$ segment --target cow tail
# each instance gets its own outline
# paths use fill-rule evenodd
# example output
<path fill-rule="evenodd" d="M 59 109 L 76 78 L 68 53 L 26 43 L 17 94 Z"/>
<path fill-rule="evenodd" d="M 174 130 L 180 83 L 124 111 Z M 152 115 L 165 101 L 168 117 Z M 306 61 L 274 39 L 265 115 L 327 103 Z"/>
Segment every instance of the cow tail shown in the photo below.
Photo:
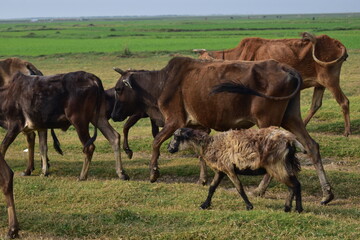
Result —
<path fill-rule="evenodd" d="M 101 81 L 98 77 L 94 76 L 95 77 L 94 81 L 96 86 L 97 86 L 96 99 L 95 118 L 94 129 L 94 133 L 93 137 L 90 138 L 84 146 L 83 148 L 83 152 L 85 152 L 85 149 L 92 144 L 93 144 L 97 137 L 97 133 L 98 127 L 97 127 L 100 114 L 101 108 L 104 98 L 104 94 L 105 90 L 104 89 Z"/>
<path fill-rule="evenodd" d="M 287 100 L 293 98 L 300 90 L 302 82 L 302 80 L 301 76 L 294 71 L 290 71 L 288 72 L 291 78 L 297 81 L 297 86 L 295 90 L 289 95 L 288 96 L 280 97 L 269 96 L 256 91 L 256 90 L 251 89 L 240 83 L 230 82 L 223 83 L 215 86 L 210 93 L 210 95 L 223 92 L 235 93 L 247 95 L 252 95 L 261 97 L 272 100 L 278 101 Z"/>
<path fill-rule="evenodd" d="M 53 146 L 56 151 L 57 152 L 61 155 L 63 155 L 63 152 L 60 146 L 60 143 L 55 133 L 54 129 L 51 129 L 51 135 L 53 139 Z"/>

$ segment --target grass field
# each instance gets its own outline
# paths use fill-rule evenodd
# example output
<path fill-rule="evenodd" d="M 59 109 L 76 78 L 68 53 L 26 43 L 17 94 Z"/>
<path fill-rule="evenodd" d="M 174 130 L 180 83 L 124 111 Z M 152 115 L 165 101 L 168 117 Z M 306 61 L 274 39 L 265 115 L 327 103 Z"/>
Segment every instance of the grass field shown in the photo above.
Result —
<path fill-rule="evenodd" d="M 298 38 L 301 32 L 308 31 L 318 34 L 327 34 L 342 41 L 350 51 L 348 61 L 344 63 L 341 75 L 341 86 L 350 101 L 352 135 L 347 138 L 342 136 L 344 125 L 341 109 L 331 95 L 326 90 L 322 107 L 307 126 L 311 136 L 319 143 L 323 162 L 337 198 L 327 206 L 320 206 L 321 191 L 316 172 L 306 157 L 302 155 L 302 171 L 299 177 L 303 187 L 304 213 L 283 213 L 283 206 L 287 190 L 283 185 L 273 181 L 264 198 L 250 197 L 255 209 L 247 212 L 244 204 L 227 179 L 214 195 L 212 209 L 203 212 L 198 208 L 207 195 L 208 188 L 196 184 L 199 173 L 198 161 L 191 152 L 186 152 L 170 155 L 163 144 L 159 163 L 161 175 L 157 183 L 150 184 L 148 166 L 151 153 L 152 136 L 148 118 L 142 120 L 130 130 L 130 145 L 135 153 L 131 161 L 122 153 L 124 166 L 131 179 L 125 182 L 118 180 L 114 169 L 115 165 L 111 148 L 103 136 L 98 136 L 88 181 L 82 182 L 76 181 L 82 166 L 83 158 L 81 145 L 73 128 L 65 132 L 57 131 L 65 156 L 56 155 L 49 140 L 50 177 L 41 177 L 40 159 L 36 148 L 36 169 L 32 177 L 21 177 L 20 173 L 25 169 L 26 155 L 23 151 L 26 146 L 24 137 L 20 135 L 10 147 L 6 156 L 7 162 L 15 172 L 14 185 L 15 201 L 23 239 L 250 239 L 360 239 L 360 231 L 360 105 L 359 70 L 360 54 L 360 16 L 322 16 L 311 17 L 285 16 L 281 18 L 271 16 L 249 19 L 245 17 L 172 18 L 156 19 L 127 19 L 45 22 L 0 22 L 0 58 L 17 56 L 32 62 L 47 75 L 78 70 L 90 71 L 100 77 L 103 81 L 105 88 L 113 87 L 119 76 L 111 67 L 155 70 L 163 68 L 174 53 L 197 57 L 191 53 L 192 48 L 224 49 L 233 47 L 243 38 L 253 36 L 272 38 Z M 0 235 L 5 236 L 7 228 L 7 217 L 5 203 L 0 201 Z M 312 89 L 302 91 L 302 112 L 304 117 L 311 102 Z M 248 189 L 255 188 L 261 177 L 245 177 L 240 178 Z M 110 122 L 121 134 L 123 123 Z M 4 136 L 5 131 L 0 129 L 0 135 Z"/>

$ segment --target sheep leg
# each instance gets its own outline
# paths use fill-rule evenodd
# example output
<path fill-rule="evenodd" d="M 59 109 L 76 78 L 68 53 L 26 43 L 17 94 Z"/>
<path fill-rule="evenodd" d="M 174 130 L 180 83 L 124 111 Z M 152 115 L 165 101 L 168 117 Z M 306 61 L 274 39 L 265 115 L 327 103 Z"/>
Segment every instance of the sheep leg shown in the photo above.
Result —
<path fill-rule="evenodd" d="M 298 213 L 301 213 L 303 211 L 302 202 L 301 189 L 301 185 L 296 176 L 292 176 L 291 179 L 293 183 L 294 186 L 293 189 L 295 195 L 296 203 L 296 208 L 295 208 Z"/>
<path fill-rule="evenodd" d="M 292 202 L 294 198 L 295 194 L 294 196 L 294 188 L 292 187 L 288 187 L 289 193 L 289 194 L 286 200 L 284 210 L 286 212 L 290 212 L 292 207 Z"/>
<path fill-rule="evenodd" d="M 216 189 L 225 175 L 225 173 L 218 171 L 217 172 L 216 170 L 215 175 L 211 183 L 209 188 L 208 195 L 205 201 L 200 207 L 202 209 L 206 209 L 210 207 L 211 205 L 211 200 L 214 193 Z"/>
<path fill-rule="evenodd" d="M 243 199 L 246 205 L 246 209 L 249 210 L 253 209 L 253 206 L 250 201 L 249 201 L 247 196 L 245 192 L 242 184 L 235 172 L 236 171 L 233 171 L 227 174 L 228 176 L 235 186 L 237 190 Z"/>
<path fill-rule="evenodd" d="M 207 181 L 207 167 L 205 162 L 201 156 L 199 156 L 200 170 L 200 174 L 198 182 L 198 184 L 205 185 L 206 185 Z"/>
<path fill-rule="evenodd" d="M 295 196 L 296 201 L 296 205 L 295 210 L 299 213 L 301 213 L 303 211 L 301 195 L 301 185 L 296 176 L 290 176 L 289 179 L 284 183 L 288 186 L 289 190 L 289 194 L 285 203 L 285 206 L 284 211 L 286 212 L 290 212 L 292 207 L 292 202 Z"/>
<path fill-rule="evenodd" d="M 258 196 L 263 197 L 265 193 L 265 192 L 269 185 L 272 179 L 272 178 L 269 174 L 265 174 L 263 178 L 258 187 L 254 190 L 253 191 L 251 194 L 254 196 Z"/>

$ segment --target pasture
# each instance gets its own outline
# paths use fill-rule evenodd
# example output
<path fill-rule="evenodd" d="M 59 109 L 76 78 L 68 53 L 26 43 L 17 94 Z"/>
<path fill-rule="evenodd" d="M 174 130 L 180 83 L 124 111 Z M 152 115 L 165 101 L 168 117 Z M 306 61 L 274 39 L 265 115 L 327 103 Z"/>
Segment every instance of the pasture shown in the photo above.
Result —
<path fill-rule="evenodd" d="M 121 181 L 117 179 L 112 148 L 100 133 L 95 143 L 96 147 L 87 181 L 77 181 L 83 161 L 82 147 L 72 126 L 66 133 L 56 129 L 65 156 L 56 155 L 49 138 L 50 177 L 42 177 L 37 138 L 36 153 L 36 169 L 31 177 L 20 177 L 27 159 L 25 137 L 20 135 L 10 147 L 5 159 L 15 173 L 14 182 L 15 203 L 21 230 L 20 239 L 247 239 L 360 239 L 360 85 L 360 15 L 348 15 L 285 16 L 231 17 L 176 17 L 141 19 L 128 18 L 71 20 L 47 22 L 0 22 L 0 58 L 16 56 L 30 61 L 46 75 L 82 70 L 96 74 L 101 79 L 106 89 L 114 86 L 119 76 L 111 67 L 156 70 L 161 69 L 175 54 L 198 57 L 190 51 L 194 48 L 205 48 L 211 50 L 219 50 L 235 47 L 242 38 L 253 36 L 268 38 L 298 38 L 300 32 L 309 31 L 317 35 L 326 34 L 341 41 L 348 49 L 349 57 L 342 68 L 340 85 L 350 101 L 352 135 L 347 138 L 342 136 L 344 125 L 341 109 L 331 95 L 326 90 L 322 106 L 307 126 L 311 136 L 319 143 L 324 166 L 335 193 L 335 199 L 326 206 L 320 206 L 321 190 L 315 170 L 306 156 L 300 155 L 302 166 L 299 179 L 302 184 L 304 213 L 283 213 L 283 205 L 287 190 L 282 184 L 273 181 L 264 198 L 248 196 L 255 208 L 251 211 L 245 211 L 245 205 L 234 189 L 232 183 L 226 179 L 214 195 L 211 209 L 203 211 L 198 208 L 206 197 L 209 187 L 196 184 L 199 174 L 198 161 L 192 152 L 182 152 L 172 155 L 166 151 L 167 142 L 163 144 L 159 164 L 161 176 L 156 183 L 150 183 L 148 166 L 151 155 L 152 134 L 149 119 L 142 119 L 130 131 L 129 143 L 135 155 L 130 161 L 122 151 L 122 161 L 131 181 Z M 7 215 L 4 201 L 0 201 L 0 235 L 4 236 L 7 229 Z M 311 103 L 312 89 L 302 91 L 302 116 L 306 115 Z M 241 176 L 245 189 L 256 187 L 262 178 Z M 121 135 L 124 122 L 116 123 L 110 122 Z M 0 137 L 6 132 L 0 128 Z M 214 174 L 209 170 L 210 178 Z"/>

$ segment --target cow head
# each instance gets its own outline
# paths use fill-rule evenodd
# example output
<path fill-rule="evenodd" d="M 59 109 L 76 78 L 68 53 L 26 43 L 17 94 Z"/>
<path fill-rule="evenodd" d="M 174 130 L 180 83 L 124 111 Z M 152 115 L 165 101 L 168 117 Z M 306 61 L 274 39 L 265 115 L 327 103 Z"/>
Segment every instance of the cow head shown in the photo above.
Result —
<path fill-rule="evenodd" d="M 115 121 L 124 121 L 127 117 L 132 115 L 138 112 L 138 109 L 141 105 L 138 99 L 137 92 L 133 88 L 131 82 L 134 77 L 134 73 L 130 71 L 123 71 L 117 68 L 113 69 L 121 75 L 115 86 L 115 102 L 111 117 Z"/>
<path fill-rule="evenodd" d="M 210 60 L 215 59 L 213 58 L 215 57 L 211 56 L 211 52 L 210 52 L 205 49 L 193 49 L 193 52 L 195 52 L 199 54 L 199 59 L 205 59 Z"/>

